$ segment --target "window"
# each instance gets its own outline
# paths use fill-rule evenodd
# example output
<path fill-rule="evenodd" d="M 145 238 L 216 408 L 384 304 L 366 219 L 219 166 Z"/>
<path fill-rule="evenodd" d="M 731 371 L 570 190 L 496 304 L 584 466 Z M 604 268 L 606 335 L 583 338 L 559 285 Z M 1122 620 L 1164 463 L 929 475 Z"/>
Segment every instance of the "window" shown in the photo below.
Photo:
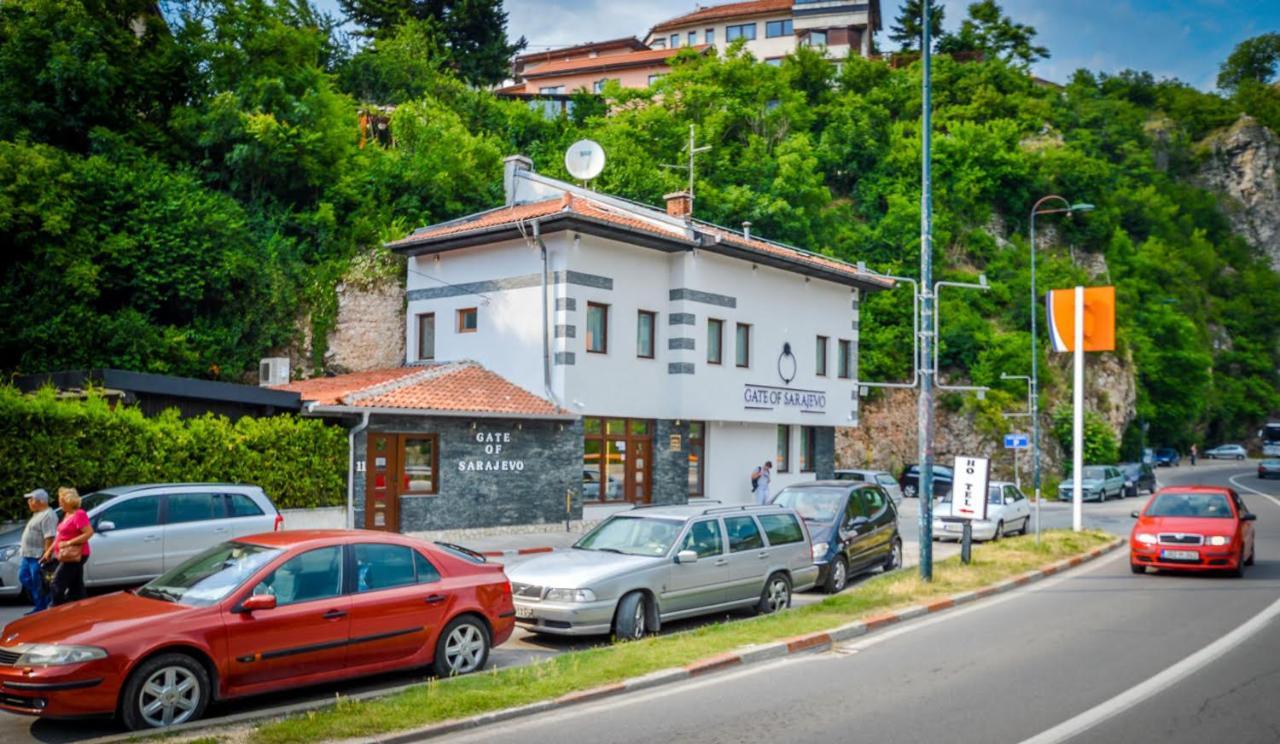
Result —
<path fill-rule="evenodd" d="M 556 95 L 561 95 L 565 93 L 565 86 L 561 85 L 559 86 L 548 86 L 539 88 L 539 94 Z"/>
<path fill-rule="evenodd" d="M 651 86 L 655 84 L 659 80 L 663 77 L 663 74 L 653 73 L 648 76 L 648 85 Z"/>
<path fill-rule="evenodd" d="M 608 80 L 607 78 L 603 78 L 593 82 L 592 92 L 598 94 L 603 92 L 604 87 Z"/>
<path fill-rule="evenodd" d="M 476 308 L 465 308 L 457 310 L 457 333 L 473 333 L 477 330 L 478 324 L 478 312 Z"/>
<path fill-rule="evenodd" d="M 751 326 L 748 324 L 738 323 L 736 327 L 736 366 L 745 368 L 750 366 L 750 334 Z"/>
<path fill-rule="evenodd" d="M 404 436 L 402 440 L 402 450 L 400 459 L 402 472 L 401 481 L 404 495 L 429 495 L 438 493 L 438 436 L 433 434 Z"/>
<path fill-rule="evenodd" d="M 817 376 L 827 377 L 828 348 L 829 342 L 828 337 L 822 336 L 817 336 L 816 343 L 816 349 L 815 372 Z"/>
<path fill-rule="evenodd" d="M 724 521 L 729 540 L 730 552 L 736 552 L 757 549 L 764 547 L 763 539 L 754 519 L 750 516 L 726 517 Z"/>
<path fill-rule="evenodd" d="M 706 450 L 706 425 L 702 422 L 690 422 L 687 440 L 688 458 L 688 496 L 693 497 L 701 497 L 705 494 Z"/>
<path fill-rule="evenodd" d="M 652 48 L 657 49 L 665 49 L 666 45 L 666 40 L 663 38 L 656 38 L 652 43 Z"/>
<path fill-rule="evenodd" d="M 417 358 L 421 360 L 433 360 L 435 355 L 435 313 L 430 313 L 417 315 L 417 347 L 418 351 Z"/>
<path fill-rule="evenodd" d="M 852 344 L 850 340 L 840 339 L 838 343 L 837 372 L 839 377 L 843 379 L 852 379 Z"/>
<path fill-rule="evenodd" d="M 731 42 L 739 38 L 742 38 L 749 41 L 756 39 L 756 23 L 745 24 L 726 26 L 726 41 Z"/>
<path fill-rule="evenodd" d="M 816 468 L 816 428 L 811 426 L 802 426 L 801 431 L 800 458 L 800 472 L 815 472 Z"/>
<path fill-rule="evenodd" d="M 828 42 L 827 32 L 823 31 L 810 31 L 806 37 L 805 44 L 809 46 L 827 46 Z"/>
<path fill-rule="evenodd" d="M 1004 489 L 1006 503 L 1013 504 L 1025 498 L 1017 488 L 1013 486 L 1005 486 Z"/>
<path fill-rule="evenodd" d="M 704 43 L 708 45 L 713 45 L 715 42 L 715 28 L 710 28 L 706 30 L 704 36 Z"/>
<path fill-rule="evenodd" d="M 171 524 L 176 524 L 188 522 L 205 521 L 220 518 L 224 516 L 221 499 L 217 499 L 213 493 L 184 493 L 182 494 L 170 494 L 167 498 L 167 514 L 166 523 Z"/>
<path fill-rule="evenodd" d="M 639 358 L 654 359 L 655 353 L 656 312 L 640 310 L 637 317 L 637 355 Z"/>
<path fill-rule="evenodd" d="M 615 419 L 583 418 L 584 442 L 582 472 L 582 501 L 587 502 L 620 502 L 624 501 L 645 502 L 649 499 L 650 455 L 653 451 L 652 422 L 641 419 Z"/>
<path fill-rule="evenodd" d="M 356 567 L 356 592 L 366 592 L 415 584 L 415 567 L 412 549 L 406 546 L 385 544 L 362 544 L 353 545 Z"/>
<path fill-rule="evenodd" d="M 417 551 L 414 551 L 414 561 L 416 573 L 416 580 L 418 584 L 432 583 L 440 580 L 441 576 L 438 570 L 427 558 Z"/>
<path fill-rule="evenodd" d="M 159 496 L 142 496 L 109 506 L 95 521 L 98 525 L 106 521 L 113 522 L 115 530 L 121 530 L 150 527 L 159 525 Z"/>
<path fill-rule="evenodd" d="M 771 57 L 764 60 L 766 65 L 777 67 L 781 67 L 784 57 Z M 771 99 L 766 106 L 767 110 L 772 110 L 778 107 L 778 103 L 777 99 Z"/>
<path fill-rule="evenodd" d="M 707 328 L 707 364 L 722 365 L 722 359 L 723 329 L 724 321 L 717 319 L 713 319 L 709 318 Z"/>
<path fill-rule="evenodd" d="M 882 490 L 878 488 L 871 487 L 863 489 L 862 496 L 867 509 L 868 515 L 872 518 L 879 516 L 886 507 L 887 500 L 885 495 Z"/>
<path fill-rule="evenodd" d="M 687 46 L 693 46 L 697 44 L 697 32 L 690 30 L 687 35 Z"/>
<path fill-rule="evenodd" d="M 251 498 L 244 494 L 235 493 L 223 495 L 228 501 L 228 512 L 230 517 L 238 517 L 261 516 L 265 512 Z"/>
<path fill-rule="evenodd" d="M 587 314 L 587 327 L 586 348 L 588 352 L 597 353 L 607 353 L 608 317 L 608 305 L 593 303 L 588 303 Z"/>
<path fill-rule="evenodd" d="M 794 35 L 793 22 L 790 18 L 785 20 L 773 21 L 766 22 L 766 38 L 773 38 L 785 36 L 789 36 Z"/>
<path fill-rule="evenodd" d="M 670 48 L 674 49 L 680 46 L 680 35 L 677 33 L 670 35 Z"/>
<path fill-rule="evenodd" d="M 866 507 L 860 492 L 855 490 L 849 496 L 845 511 L 844 522 L 846 526 L 850 524 L 859 517 L 868 517 Z"/>
<path fill-rule="evenodd" d="M 780 545 L 800 542 L 804 542 L 804 533 L 795 516 L 788 514 L 775 514 L 771 515 L 761 515 L 759 519 L 761 525 L 768 538 L 770 545 Z"/>
<path fill-rule="evenodd" d="M 693 524 L 679 550 L 694 550 L 700 559 L 721 555 L 723 551 L 723 543 L 719 523 L 715 520 L 704 520 Z"/>
<path fill-rule="evenodd" d="M 779 425 L 777 428 L 777 449 L 775 461 L 777 468 L 777 472 L 781 473 L 790 472 L 790 431 L 791 427 L 788 425 Z"/>
<path fill-rule="evenodd" d="M 343 590 L 342 557 L 342 546 L 333 546 L 308 551 L 288 560 L 254 588 L 253 595 L 269 594 L 276 597 L 277 605 L 281 606 L 341 596 Z"/>

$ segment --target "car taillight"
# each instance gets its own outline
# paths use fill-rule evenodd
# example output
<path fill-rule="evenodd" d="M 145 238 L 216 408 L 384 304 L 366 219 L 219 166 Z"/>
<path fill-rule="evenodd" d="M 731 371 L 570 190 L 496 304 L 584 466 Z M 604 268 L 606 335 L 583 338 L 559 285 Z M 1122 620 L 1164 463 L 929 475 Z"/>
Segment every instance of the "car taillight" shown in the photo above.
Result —
<path fill-rule="evenodd" d="M 281 531 L 283 528 L 284 520 L 283 515 L 277 513 L 274 523 L 274 531 Z"/>

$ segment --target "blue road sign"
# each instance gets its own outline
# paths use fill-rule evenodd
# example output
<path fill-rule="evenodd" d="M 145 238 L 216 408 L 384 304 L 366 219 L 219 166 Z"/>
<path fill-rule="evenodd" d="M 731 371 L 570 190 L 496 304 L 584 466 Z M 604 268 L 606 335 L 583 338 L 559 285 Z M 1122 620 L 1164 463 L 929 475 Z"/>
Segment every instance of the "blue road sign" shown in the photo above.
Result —
<path fill-rule="evenodd" d="M 1029 448 L 1029 436 L 1024 433 L 1011 433 L 1004 436 L 1004 447 L 1010 449 L 1024 449 Z"/>

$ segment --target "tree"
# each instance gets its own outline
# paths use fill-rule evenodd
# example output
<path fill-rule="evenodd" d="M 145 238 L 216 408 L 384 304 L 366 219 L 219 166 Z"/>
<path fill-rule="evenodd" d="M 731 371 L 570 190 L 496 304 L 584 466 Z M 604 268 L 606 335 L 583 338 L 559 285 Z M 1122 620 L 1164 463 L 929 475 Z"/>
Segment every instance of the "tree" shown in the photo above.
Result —
<path fill-rule="evenodd" d="M 362 27 L 364 35 L 380 38 L 393 34 L 400 25 L 410 21 L 434 21 L 444 38 L 447 63 L 454 68 L 463 79 L 474 84 L 495 84 L 509 77 L 510 59 L 528 44 L 523 37 L 511 44 L 506 36 L 508 14 L 502 8 L 502 0 L 339 0 L 340 6 L 350 19 Z"/>
<path fill-rule="evenodd" d="M 890 30 L 889 39 L 900 45 L 900 51 L 919 50 L 923 27 L 921 20 L 923 16 L 923 0 L 905 0 Z M 942 27 L 946 9 L 939 3 L 935 1 L 931 7 L 930 34 L 935 41 L 942 39 L 944 33 Z"/>
<path fill-rule="evenodd" d="M 1270 83 L 1275 76 L 1280 65 L 1280 33 L 1273 32 L 1250 38 L 1241 42 L 1221 65 L 1217 81 L 1218 88 L 1232 93 L 1243 83 L 1247 81 L 1263 84 Z"/>
<path fill-rule="evenodd" d="M 1016 22 L 1002 10 L 995 0 L 982 0 L 968 5 L 968 16 L 957 33 L 945 36 L 939 42 L 937 51 L 952 54 L 959 52 L 979 51 L 1007 62 L 1027 66 L 1039 59 L 1045 59 L 1050 56 L 1047 48 L 1033 44 L 1037 32 L 1034 27 Z"/>

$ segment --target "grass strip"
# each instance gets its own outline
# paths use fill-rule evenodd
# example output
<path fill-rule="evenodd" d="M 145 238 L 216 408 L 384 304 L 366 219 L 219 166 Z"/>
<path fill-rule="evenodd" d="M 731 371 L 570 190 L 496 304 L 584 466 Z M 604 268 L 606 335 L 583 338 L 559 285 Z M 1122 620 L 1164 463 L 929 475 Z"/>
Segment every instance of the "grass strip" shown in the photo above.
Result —
<path fill-rule="evenodd" d="M 259 725 L 248 737 L 253 744 L 285 744 L 375 735 L 537 702 L 685 664 L 748 645 L 772 642 L 803 634 L 827 630 L 872 615 L 987 586 L 1064 558 L 1074 557 L 1109 542 L 1113 537 L 1101 532 L 1046 531 L 1039 546 L 1028 536 L 975 546 L 971 565 L 963 566 L 956 557 L 935 563 L 933 583 L 924 583 L 913 569 L 874 577 L 821 602 L 772 615 L 706 625 L 690 631 L 564 654 L 537 664 L 489 671 L 441 682 L 434 680 L 388 697 L 362 701 L 339 701 L 335 707 Z"/>

